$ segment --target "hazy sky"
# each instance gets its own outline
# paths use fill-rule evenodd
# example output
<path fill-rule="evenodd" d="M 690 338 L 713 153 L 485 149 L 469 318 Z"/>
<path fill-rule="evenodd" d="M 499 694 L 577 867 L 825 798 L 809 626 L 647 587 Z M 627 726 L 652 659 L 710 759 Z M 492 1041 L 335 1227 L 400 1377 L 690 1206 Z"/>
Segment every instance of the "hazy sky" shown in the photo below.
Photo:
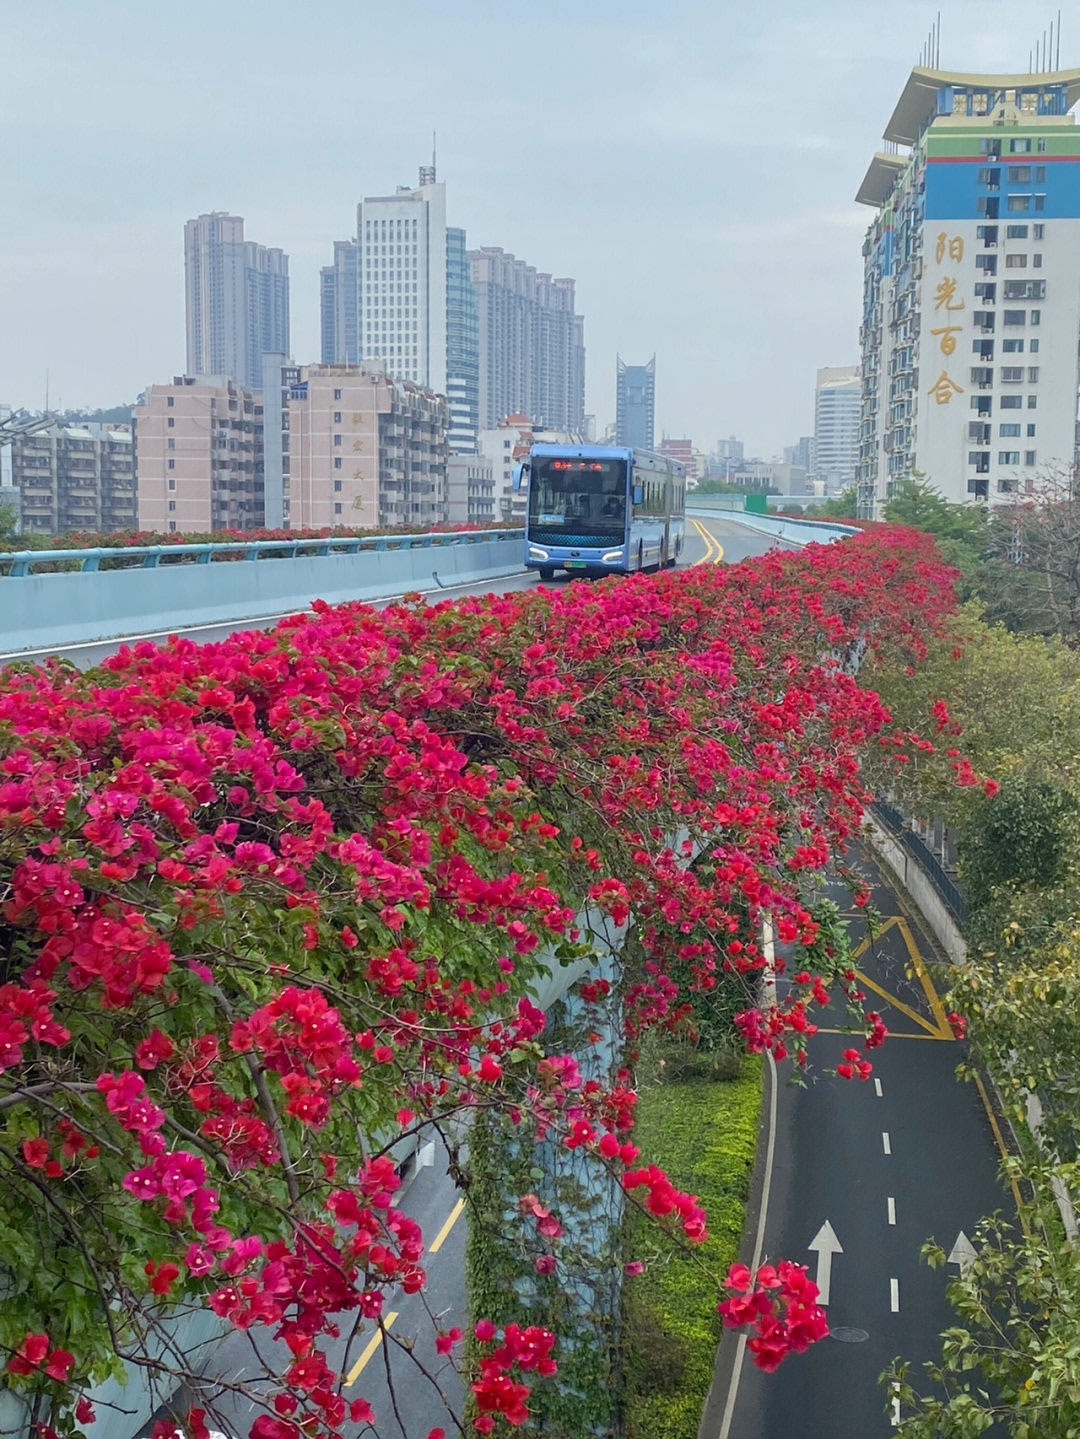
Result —
<path fill-rule="evenodd" d="M 439 179 L 446 181 L 448 222 L 466 227 L 469 246 L 500 245 L 541 270 L 574 277 L 586 336 L 587 407 L 602 424 L 613 418 L 616 352 L 633 364 L 657 355 L 657 427 L 710 450 L 721 435 L 738 434 L 751 452 L 769 456 L 810 429 L 814 369 L 857 361 L 862 235 L 868 215 L 852 198 L 939 5 L 894 0 L 771 0 L 734 4 L 665 0 L 395 0 L 139 3 L 42 0 L 7 8 L 0 36 L 0 402 L 39 409 L 49 373 L 49 403 L 67 407 L 118 404 L 185 369 L 183 221 L 203 211 L 226 210 L 245 217 L 245 236 L 289 254 L 292 349 L 297 362 L 319 360 L 318 269 L 330 261 L 332 240 L 353 236 L 357 199 L 415 182 L 437 128 Z M 969 71 L 1027 70 L 1029 49 L 1057 8 L 995 0 L 954 0 L 943 7 L 941 66 Z M 1062 65 L 1080 63 L 1080 23 L 1065 21 Z"/>

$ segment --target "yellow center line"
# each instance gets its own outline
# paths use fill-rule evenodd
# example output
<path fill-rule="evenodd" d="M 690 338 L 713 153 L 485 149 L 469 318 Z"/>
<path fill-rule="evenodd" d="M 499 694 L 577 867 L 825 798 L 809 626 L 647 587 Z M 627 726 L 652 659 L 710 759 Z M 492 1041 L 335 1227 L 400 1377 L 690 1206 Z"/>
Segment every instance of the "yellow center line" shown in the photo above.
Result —
<path fill-rule="evenodd" d="M 398 1316 L 398 1311 L 392 1311 L 387 1313 L 379 1328 L 373 1335 L 347 1376 L 346 1383 L 347 1387 L 352 1385 L 363 1370 L 374 1354 L 382 1341 L 384 1332 L 389 1330 Z"/>
<path fill-rule="evenodd" d="M 700 563 L 712 563 L 719 564 L 723 557 L 723 548 L 716 539 L 696 517 L 690 517 L 691 522 L 697 530 L 699 536 L 706 545 L 706 555 Z"/>
<path fill-rule="evenodd" d="M 889 1030 L 887 1044 L 895 1040 L 912 1040 L 941 1042 L 944 1037 L 936 1033 L 916 1033 L 900 1032 Z M 830 1035 L 843 1035 L 855 1040 L 862 1038 L 862 1032 L 849 1029 L 843 1029 L 819 1027 L 815 1033 Z"/>
<path fill-rule="evenodd" d="M 977 1072 L 974 1077 L 979 1094 L 989 1119 L 1000 1152 L 1006 1161 L 1010 1155 L 981 1076 Z M 1025 1235 L 1030 1232 L 1028 1221 L 1025 1213 L 1016 1179 L 1010 1175 L 1010 1184 Z"/>
<path fill-rule="evenodd" d="M 447 1219 L 434 1240 L 429 1247 L 429 1253 L 436 1253 L 442 1246 L 463 1210 L 465 1202 L 464 1198 L 459 1198 Z"/>

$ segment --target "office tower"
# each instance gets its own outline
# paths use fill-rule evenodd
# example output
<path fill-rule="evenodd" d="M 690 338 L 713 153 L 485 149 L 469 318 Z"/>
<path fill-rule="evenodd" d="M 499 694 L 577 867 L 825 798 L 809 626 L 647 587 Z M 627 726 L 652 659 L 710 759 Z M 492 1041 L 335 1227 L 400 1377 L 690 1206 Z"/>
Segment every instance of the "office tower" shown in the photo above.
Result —
<path fill-rule="evenodd" d="M 151 386 L 135 409 L 134 419 L 139 529 L 159 533 L 203 533 L 227 529 L 248 530 L 264 525 L 263 468 L 263 409 L 261 396 L 239 385 L 229 376 L 176 377 L 171 384 Z"/>
<path fill-rule="evenodd" d="M 289 352 L 288 257 L 279 249 L 270 249 L 243 238 L 243 219 L 216 211 L 188 221 L 185 226 L 185 256 L 187 316 L 187 369 L 189 376 L 224 376 L 246 389 L 257 390 L 262 386 L 262 354 Z"/>
<path fill-rule="evenodd" d="M 858 486 L 860 515 L 879 516 L 898 480 L 921 473 L 950 501 L 1008 504 L 1050 466 L 1071 469 L 1076 459 L 1077 355 L 1080 332 L 1080 195 L 1075 178 L 1080 160 L 1080 134 L 1069 112 L 1080 96 L 1080 70 L 983 76 L 919 68 L 913 69 L 884 132 L 885 149 L 873 157 L 856 199 L 876 210 L 863 245 L 862 400 Z"/>
<path fill-rule="evenodd" d="M 136 527 L 136 487 L 131 426 L 86 422 L 68 425 L 53 424 L 13 440 L 11 447 L 11 482 L 17 493 L 22 533 L 52 536 L 71 532 L 130 531 Z"/>
<path fill-rule="evenodd" d="M 465 263 L 465 232 L 446 225 L 445 183 L 437 182 L 434 165 L 421 167 L 418 188 L 398 187 L 393 195 L 368 197 L 358 205 L 356 239 L 335 243 L 333 264 L 321 271 L 322 362 L 338 364 L 381 361 L 388 374 L 446 396 L 450 404 L 452 447 L 473 451 L 476 437 L 477 348 L 475 310 Z"/>
<path fill-rule="evenodd" d="M 389 375 L 381 361 L 367 362 L 360 366 L 332 365 L 295 366 L 278 357 L 268 357 L 264 418 L 265 444 L 265 508 L 268 525 L 293 529 L 408 525 L 425 529 L 445 518 L 448 410 L 444 396 Z"/>
<path fill-rule="evenodd" d="M 616 444 L 652 449 L 654 428 L 655 375 L 655 354 L 646 366 L 629 366 L 617 356 L 616 439 Z"/>
<path fill-rule="evenodd" d="M 862 385 L 858 367 L 819 368 L 816 376 L 812 464 L 801 459 L 793 459 L 790 463 L 802 465 L 823 483 L 827 492 L 841 491 L 855 484 L 859 458 L 859 437 L 862 402 Z"/>
<path fill-rule="evenodd" d="M 575 285 L 573 279 L 555 279 L 494 246 L 468 252 L 471 276 L 476 298 L 479 333 L 479 409 L 481 429 L 490 429 L 512 414 L 524 414 L 537 424 L 581 433 L 584 425 L 584 320 L 575 313 Z"/>

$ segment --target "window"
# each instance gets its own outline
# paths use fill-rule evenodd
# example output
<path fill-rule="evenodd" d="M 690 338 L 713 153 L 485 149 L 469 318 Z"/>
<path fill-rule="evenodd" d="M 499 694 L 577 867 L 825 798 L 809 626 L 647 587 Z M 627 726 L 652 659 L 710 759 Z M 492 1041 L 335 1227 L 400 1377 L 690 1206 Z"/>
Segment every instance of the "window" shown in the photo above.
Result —
<path fill-rule="evenodd" d="M 1029 395 L 1027 398 L 1027 406 L 1028 410 L 1037 408 L 1037 395 Z"/>
<path fill-rule="evenodd" d="M 1041 222 L 1033 225 L 1032 230 L 1032 238 L 1036 240 L 1042 240 L 1044 237 L 1044 226 Z"/>
<path fill-rule="evenodd" d="M 171 520 L 168 523 L 169 533 L 176 533 L 176 522 Z"/>
<path fill-rule="evenodd" d="M 168 510 L 171 512 L 175 512 L 176 508 L 176 502 L 171 500 L 168 503 Z"/>
<path fill-rule="evenodd" d="M 173 470 L 175 467 L 175 460 L 169 458 L 168 463 L 168 469 Z M 170 486 L 174 486 L 175 481 L 170 482 Z"/>
<path fill-rule="evenodd" d="M 339 389 L 334 389 L 333 396 L 335 401 L 341 399 L 341 389 L 337 388 Z"/>
<path fill-rule="evenodd" d="M 167 420 L 167 428 L 174 428 L 175 421 L 173 417 L 169 417 Z"/>
<path fill-rule="evenodd" d="M 1026 268 L 1028 263 L 1028 256 L 1023 253 L 1013 253 L 1006 256 L 1005 263 L 1005 268 L 1010 269 Z"/>
<path fill-rule="evenodd" d="M 170 396 L 167 399 L 167 406 L 170 408 L 174 407 L 174 397 Z"/>
<path fill-rule="evenodd" d="M 1034 179 L 1036 183 L 1045 182 L 1046 176 L 1046 170 L 1045 165 L 1037 165 L 1034 170 Z"/>
<path fill-rule="evenodd" d="M 1039 366 L 1030 366 L 1028 369 L 1028 378 L 1029 382 L 1034 383 L 1038 382 L 1039 376 Z"/>
<path fill-rule="evenodd" d="M 1000 407 L 1002 410 L 1022 408 L 1022 397 L 1019 395 L 1006 395 L 1001 397 L 1000 402 Z"/>
<path fill-rule="evenodd" d="M 1022 310 L 1005 310 L 1003 313 L 1003 326 L 1018 326 L 1025 324 L 1025 312 Z"/>
<path fill-rule="evenodd" d="M 1001 380 L 1006 383 L 1022 382 L 1024 373 L 1022 366 L 1004 366 L 1001 370 Z"/>
<path fill-rule="evenodd" d="M 1037 149 L 1038 153 L 1046 153 L 1046 141 L 1045 137 L 1040 137 L 1037 141 Z"/>
<path fill-rule="evenodd" d="M 1033 327 L 1039 325 L 1041 321 L 1041 311 L 1038 309 L 1032 309 L 1030 312 L 1030 323 Z"/>
<path fill-rule="evenodd" d="M 342 469 L 342 462 L 341 457 L 334 457 L 334 469 Z"/>
<path fill-rule="evenodd" d="M 167 442 L 167 449 L 171 450 L 175 449 L 175 438 L 169 438 Z"/>
<path fill-rule="evenodd" d="M 1015 138 L 1010 141 L 1009 149 L 1011 153 L 1018 154 L 1025 154 L 1030 153 L 1031 145 L 1030 138 Z"/>
<path fill-rule="evenodd" d="M 1032 177 L 1031 167 L 1028 165 L 1010 165 L 1008 168 L 1008 182 L 1013 183 L 1030 182 Z"/>
<path fill-rule="evenodd" d="M 1018 466 L 1020 463 L 1020 451 L 1002 450 L 998 452 L 998 463 L 1001 465 L 1014 465 Z"/>
<path fill-rule="evenodd" d="M 1038 338 L 1032 338 L 1029 343 L 1029 353 L 1037 353 L 1039 350 L 1039 342 Z"/>
<path fill-rule="evenodd" d="M 1003 353 L 1022 353 L 1024 350 L 1024 340 L 1013 338 L 1003 340 Z"/>
<path fill-rule="evenodd" d="M 1034 450 L 1026 450 L 1024 462 L 1025 466 L 1035 466 L 1037 461 L 1037 452 Z"/>
<path fill-rule="evenodd" d="M 1009 211 L 1015 213 L 1028 211 L 1031 207 L 1031 197 L 1028 195 L 1010 195 L 1008 198 L 1008 203 L 1007 207 Z"/>
<path fill-rule="evenodd" d="M 978 179 L 980 184 L 993 186 L 997 186 L 1000 180 L 1000 170 L 993 168 L 982 168 L 979 172 Z"/>
<path fill-rule="evenodd" d="M 1034 197 L 1034 208 L 1036 212 L 1041 212 L 1045 210 L 1045 194 L 1036 194 Z"/>
<path fill-rule="evenodd" d="M 333 414 L 333 422 L 336 424 L 340 424 L 342 421 L 342 412 L 336 410 Z"/>
<path fill-rule="evenodd" d="M 1021 426 L 1017 423 L 1010 423 L 999 425 L 999 438 L 1019 438 Z"/>
<path fill-rule="evenodd" d="M 340 447 L 342 442 L 342 438 L 340 434 L 335 434 L 333 438 L 335 447 Z"/>
<path fill-rule="evenodd" d="M 1006 226 L 1006 238 L 1013 239 L 1026 239 L 1028 236 L 1028 226 L 1025 224 L 1010 224 Z"/>
<path fill-rule="evenodd" d="M 1032 257 L 1032 268 L 1042 268 L 1042 253 L 1035 253 Z"/>
<path fill-rule="evenodd" d="M 342 504 L 339 502 L 334 504 L 334 515 L 342 515 Z"/>
<path fill-rule="evenodd" d="M 1033 423 L 1028 423 L 1026 427 L 1026 434 L 1027 438 L 1034 438 L 1036 433 L 1036 425 Z"/>
<path fill-rule="evenodd" d="M 334 480 L 334 493 L 342 493 L 342 480 Z"/>
<path fill-rule="evenodd" d="M 176 491 L 176 483 L 175 479 L 169 479 L 168 482 L 167 487 L 169 491 Z"/>

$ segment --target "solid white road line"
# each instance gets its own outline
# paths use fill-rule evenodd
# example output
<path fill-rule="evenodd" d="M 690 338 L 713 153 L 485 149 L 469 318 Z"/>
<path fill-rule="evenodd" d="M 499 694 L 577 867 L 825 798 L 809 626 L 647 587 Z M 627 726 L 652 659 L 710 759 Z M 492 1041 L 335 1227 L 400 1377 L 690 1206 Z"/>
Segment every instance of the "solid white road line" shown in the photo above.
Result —
<path fill-rule="evenodd" d="M 772 1053 L 766 1050 L 770 1077 L 769 1131 L 767 1145 L 762 1198 L 751 1268 L 754 1273 L 759 1266 L 763 1249 L 765 1228 L 773 1167 L 775 1143 L 778 1077 Z M 746 1333 L 740 1333 L 727 1399 L 719 1430 L 718 1439 L 728 1439 L 733 1418 L 746 1344 Z"/>
<path fill-rule="evenodd" d="M 891 1146 L 889 1133 L 886 1131 L 882 1132 L 883 1151 L 885 1155 L 891 1155 Z"/>
<path fill-rule="evenodd" d="M 900 1305 L 899 1300 L 898 1280 L 895 1278 L 890 1278 L 890 1303 L 891 1311 L 895 1313 L 899 1312 Z"/>
<path fill-rule="evenodd" d="M 887 1199 L 888 1217 L 888 1224 L 894 1227 L 896 1223 L 895 1208 L 895 1199 L 890 1195 Z"/>
<path fill-rule="evenodd" d="M 882 1087 L 880 1078 L 876 1077 L 874 1079 L 874 1086 L 877 1097 L 883 1097 Z"/>
<path fill-rule="evenodd" d="M 892 1427 L 898 1427 L 901 1421 L 901 1408 L 899 1394 L 899 1385 L 895 1383 L 891 1386 L 892 1406 L 891 1423 Z"/>

